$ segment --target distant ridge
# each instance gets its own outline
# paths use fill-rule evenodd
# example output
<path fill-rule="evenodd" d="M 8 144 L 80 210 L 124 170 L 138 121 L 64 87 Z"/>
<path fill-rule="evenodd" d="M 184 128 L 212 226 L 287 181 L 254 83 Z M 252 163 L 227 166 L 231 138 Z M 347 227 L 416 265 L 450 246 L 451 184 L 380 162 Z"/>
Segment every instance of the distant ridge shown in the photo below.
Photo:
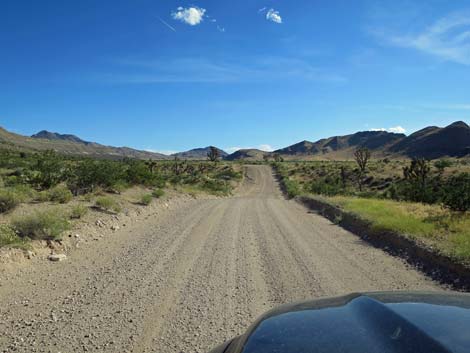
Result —
<path fill-rule="evenodd" d="M 470 155 L 470 126 L 462 121 L 457 121 L 444 128 L 433 126 L 427 127 L 408 136 L 384 131 L 365 131 L 343 136 L 336 136 L 316 141 L 318 142 L 303 141 L 274 152 L 288 159 L 316 158 L 321 159 L 352 159 L 354 151 L 359 147 L 367 147 L 373 152 L 375 157 L 404 157 L 408 158 L 419 157 L 430 159 L 445 157 L 461 157 Z"/>
<path fill-rule="evenodd" d="M 362 131 L 350 135 L 336 136 L 319 140 L 315 142 L 303 141 L 293 145 L 275 151 L 275 153 L 288 157 L 297 156 L 322 156 L 337 157 L 338 159 L 352 157 L 355 149 L 359 147 L 366 147 L 373 151 L 380 152 L 380 154 L 384 154 L 388 146 L 401 140 L 407 136 L 403 134 L 392 133 L 384 131 Z"/>
<path fill-rule="evenodd" d="M 443 128 L 435 127 L 428 127 L 418 131 L 403 139 L 391 147 L 390 151 L 411 157 L 423 157 L 431 159 L 447 156 L 452 157 L 461 157 L 470 153 L 470 127 L 465 122 L 459 121 Z"/>
<path fill-rule="evenodd" d="M 24 136 L 10 132 L 0 127 L 0 147 L 28 151 L 38 151 L 53 150 L 59 153 L 68 155 L 88 157 L 110 159 L 134 158 L 139 159 L 152 159 L 157 160 L 170 158 L 162 154 L 138 150 L 127 147 L 115 147 L 107 146 L 92 142 L 85 141 L 74 135 L 53 133 L 45 130 L 39 132 L 31 137 Z"/>
<path fill-rule="evenodd" d="M 225 159 L 229 161 L 242 160 L 249 160 L 254 161 L 263 160 L 263 156 L 266 155 L 270 155 L 270 153 L 256 149 L 241 149 L 227 156 Z"/>
<path fill-rule="evenodd" d="M 209 147 L 201 148 L 196 148 L 188 151 L 176 153 L 171 155 L 173 157 L 177 157 L 181 159 L 186 159 L 203 160 L 207 159 L 207 156 L 210 151 L 214 146 L 207 146 Z M 228 156 L 228 153 L 219 148 L 215 147 L 218 151 L 221 158 L 224 158 Z"/>
<path fill-rule="evenodd" d="M 90 144 L 90 142 L 86 141 L 83 140 L 74 135 L 66 134 L 62 134 L 46 131 L 48 130 L 43 130 L 31 136 L 33 138 L 45 139 L 50 140 L 59 140 L 76 142 L 77 143 Z"/>
<path fill-rule="evenodd" d="M 325 159 L 332 160 L 341 160 L 353 158 L 354 152 L 358 147 L 368 147 L 372 152 L 374 158 L 388 157 L 393 158 L 409 158 L 420 157 L 430 159 L 435 159 L 445 157 L 470 157 L 470 126 L 461 120 L 444 127 L 430 126 L 422 129 L 408 136 L 401 134 L 382 131 L 363 131 L 348 135 L 331 137 L 312 142 L 305 140 L 287 147 L 279 149 L 273 152 L 266 152 L 255 149 L 242 149 L 229 155 L 223 149 L 218 149 L 220 156 L 227 161 L 241 160 L 256 161 L 278 154 L 287 160 Z M 182 159 L 205 160 L 211 147 L 198 148 L 168 156 L 163 154 L 139 150 L 127 147 L 111 147 L 92 142 L 85 141 L 74 135 L 51 132 L 44 130 L 29 137 L 16 134 L 0 128 L 0 147 L 12 149 L 37 151 L 54 150 L 61 154 L 113 159 L 129 158 L 162 160 L 177 157 Z"/>

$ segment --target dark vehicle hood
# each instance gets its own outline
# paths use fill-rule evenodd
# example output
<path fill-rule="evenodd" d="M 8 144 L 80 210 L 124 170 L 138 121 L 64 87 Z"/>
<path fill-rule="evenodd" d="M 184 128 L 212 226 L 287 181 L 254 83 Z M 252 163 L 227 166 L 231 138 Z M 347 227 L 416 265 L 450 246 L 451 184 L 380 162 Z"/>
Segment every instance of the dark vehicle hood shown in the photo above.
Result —
<path fill-rule="evenodd" d="M 318 300 L 279 307 L 269 312 L 258 320 L 245 334 L 222 346 L 213 352 L 236 353 L 337 353 L 366 353 L 370 352 L 385 353 L 406 352 L 421 353 L 443 352 L 466 353 L 470 352 L 470 296 L 465 294 L 429 293 L 405 293 L 384 292 L 376 293 L 354 294 L 342 297 Z"/>

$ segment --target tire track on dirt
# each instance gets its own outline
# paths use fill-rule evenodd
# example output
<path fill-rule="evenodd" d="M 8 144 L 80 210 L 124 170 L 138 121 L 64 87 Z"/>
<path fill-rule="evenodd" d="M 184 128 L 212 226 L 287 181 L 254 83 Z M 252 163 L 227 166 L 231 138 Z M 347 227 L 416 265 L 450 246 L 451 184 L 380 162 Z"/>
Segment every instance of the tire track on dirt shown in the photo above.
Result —
<path fill-rule="evenodd" d="M 207 352 L 214 346 L 244 331 L 259 314 L 279 304 L 327 295 L 337 295 L 355 291 L 402 289 L 441 289 L 440 287 L 400 260 L 372 247 L 355 236 L 293 202 L 284 200 L 269 166 L 246 166 L 246 177 L 233 198 L 194 200 L 138 224 L 134 224 L 86 249 L 78 250 L 65 263 L 52 264 L 45 262 L 18 278 L 10 279 L 0 289 L 0 351 L 35 352 Z"/>

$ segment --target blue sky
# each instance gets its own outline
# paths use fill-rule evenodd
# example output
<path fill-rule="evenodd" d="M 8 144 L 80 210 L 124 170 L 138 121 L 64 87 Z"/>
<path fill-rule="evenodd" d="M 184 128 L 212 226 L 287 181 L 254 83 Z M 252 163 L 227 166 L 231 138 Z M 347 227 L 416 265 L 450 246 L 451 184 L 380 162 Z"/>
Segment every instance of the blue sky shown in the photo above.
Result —
<path fill-rule="evenodd" d="M 428 125 L 442 126 L 457 120 L 470 121 L 470 1 L 428 0 L 424 1 L 320 0 L 226 0 L 174 1 L 170 0 L 56 1 L 13 0 L 0 3 L 0 125 L 15 132 L 29 135 L 43 129 L 77 135 L 85 139 L 107 144 L 159 151 L 180 151 L 200 146 L 215 145 L 230 150 L 242 147 L 280 148 L 305 139 L 310 140 L 367 129 L 390 129 L 409 133 Z"/>

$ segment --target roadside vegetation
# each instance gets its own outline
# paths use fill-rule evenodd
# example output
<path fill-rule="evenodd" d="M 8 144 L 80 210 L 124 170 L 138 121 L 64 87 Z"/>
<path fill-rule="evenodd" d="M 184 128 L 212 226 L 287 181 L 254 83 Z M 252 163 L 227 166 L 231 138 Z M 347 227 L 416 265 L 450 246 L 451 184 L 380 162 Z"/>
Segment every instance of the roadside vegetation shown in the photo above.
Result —
<path fill-rule="evenodd" d="M 284 190 L 289 197 L 294 197 L 299 195 L 313 197 L 334 205 L 348 212 L 353 213 L 370 222 L 375 229 L 397 232 L 414 239 L 462 262 L 470 263 L 470 163 L 464 159 L 447 159 L 428 161 L 423 159 L 405 160 L 374 159 L 366 149 L 358 149 L 353 161 L 274 162 L 273 166 L 279 177 Z"/>
<path fill-rule="evenodd" d="M 189 191 L 193 193 L 206 193 L 223 196 L 229 195 L 243 176 L 236 164 L 221 162 L 217 150 L 209 152 L 207 161 L 188 161 L 176 159 L 169 161 L 148 161 L 131 159 L 113 160 L 103 160 L 88 158 L 78 158 L 60 155 L 52 151 L 32 153 L 9 150 L 0 150 L 0 222 L 2 227 L 0 231 L 0 246 L 22 247 L 29 239 L 44 239 L 51 240 L 60 239 L 63 232 L 69 229 L 71 220 L 78 220 L 86 215 L 90 207 L 106 212 L 117 213 L 122 212 L 121 194 L 129 189 L 136 188 L 141 191 L 136 203 L 147 207 L 155 199 L 162 198 L 165 194 L 165 190 Z M 32 209 L 41 210 L 41 204 L 48 204 L 45 210 L 12 217 L 8 215 L 22 204 L 30 204 Z M 86 202 L 87 206 L 80 204 L 76 205 L 77 201 Z M 73 207 L 61 206 L 73 202 Z M 53 211 L 50 211 L 51 205 L 56 205 Z"/>

